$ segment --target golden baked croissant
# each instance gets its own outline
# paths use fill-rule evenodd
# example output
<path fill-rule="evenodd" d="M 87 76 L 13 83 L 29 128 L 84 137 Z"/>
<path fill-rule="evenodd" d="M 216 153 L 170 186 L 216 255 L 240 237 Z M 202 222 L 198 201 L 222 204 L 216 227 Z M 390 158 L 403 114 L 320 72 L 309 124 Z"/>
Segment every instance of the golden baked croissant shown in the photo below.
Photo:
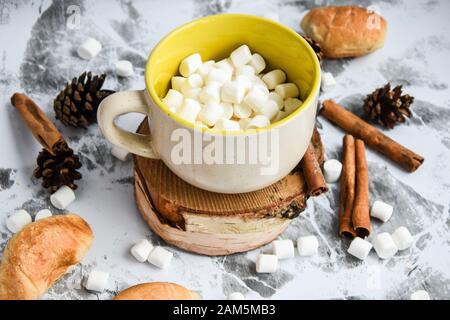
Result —
<path fill-rule="evenodd" d="M 199 300 L 200 296 L 195 292 L 191 291 L 187 289 L 182 286 L 172 283 L 164 282 L 154 282 L 150 283 L 145 283 L 136 285 L 129 288 L 119 293 L 113 300 Z"/>

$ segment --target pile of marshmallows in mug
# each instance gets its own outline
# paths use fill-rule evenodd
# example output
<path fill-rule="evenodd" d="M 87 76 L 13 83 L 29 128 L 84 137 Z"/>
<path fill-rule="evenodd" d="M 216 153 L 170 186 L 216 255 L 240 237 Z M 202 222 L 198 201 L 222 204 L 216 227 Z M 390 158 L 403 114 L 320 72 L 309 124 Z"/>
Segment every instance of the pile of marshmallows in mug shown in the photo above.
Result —
<path fill-rule="evenodd" d="M 217 62 L 210 60 L 203 62 L 200 54 L 196 53 L 184 58 L 179 67 L 180 76 L 174 76 L 171 80 L 171 88 L 162 100 L 169 110 L 185 120 L 205 128 L 210 128 L 228 131 L 262 128 L 287 116 L 302 105 L 302 101 L 298 98 L 300 89 L 293 83 L 285 83 L 286 75 L 284 71 L 276 69 L 264 74 L 262 72 L 266 67 L 266 63 L 263 57 L 257 53 L 252 54 L 247 45 L 242 45 L 233 51 L 230 57 Z"/>

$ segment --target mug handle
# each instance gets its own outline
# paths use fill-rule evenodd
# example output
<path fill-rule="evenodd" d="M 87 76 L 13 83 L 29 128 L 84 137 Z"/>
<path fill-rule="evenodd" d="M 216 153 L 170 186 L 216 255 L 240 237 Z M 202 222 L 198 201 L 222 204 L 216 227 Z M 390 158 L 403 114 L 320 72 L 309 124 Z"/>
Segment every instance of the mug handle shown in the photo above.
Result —
<path fill-rule="evenodd" d="M 160 159 L 152 148 L 151 139 L 151 135 L 145 135 L 126 131 L 116 125 L 115 120 L 118 116 L 125 114 L 134 112 L 143 114 L 148 116 L 148 105 L 145 98 L 145 90 L 140 90 L 136 91 L 126 91 L 114 93 L 103 100 L 100 105 L 97 112 L 97 118 L 99 126 L 104 136 L 112 143 L 130 152 L 147 158 Z"/>

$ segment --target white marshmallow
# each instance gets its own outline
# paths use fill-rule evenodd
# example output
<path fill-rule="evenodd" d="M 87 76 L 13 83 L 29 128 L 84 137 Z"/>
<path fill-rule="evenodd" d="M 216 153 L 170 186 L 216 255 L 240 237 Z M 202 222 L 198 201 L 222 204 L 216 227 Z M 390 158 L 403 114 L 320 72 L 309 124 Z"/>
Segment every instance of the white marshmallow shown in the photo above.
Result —
<path fill-rule="evenodd" d="M 179 76 L 175 76 L 171 78 L 171 83 L 172 89 L 173 89 L 177 91 L 181 92 L 182 88 L 184 84 L 187 80 L 186 78 Z"/>
<path fill-rule="evenodd" d="M 153 245 L 146 239 L 143 239 L 131 247 L 130 252 L 139 262 L 143 262 L 147 260 L 149 256 L 149 255 L 153 249 Z"/>
<path fill-rule="evenodd" d="M 12 215 L 6 220 L 6 225 L 8 229 L 9 230 L 13 233 L 16 233 L 20 231 L 23 227 L 32 222 L 32 218 L 31 216 L 26 210 L 20 209 Z"/>
<path fill-rule="evenodd" d="M 187 98 L 195 100 L 199 100 L 200 95 L 202 90 L 201 88 L 189 88 L 191 89 L 186 89 L 182 91 L 184 98 Z"/>
<path fill-rule="evenodd" d="M 263 109 L 266 103 L 267 99 L 267 97 L 265 93 L 258 87 L 253 87 L 248 93 L 245 97 L 244 100 L 245 104 L 249 106 L 253 111 L 258 112 Z"/>
<path fill-rule="evenodd" d="M 215 63 L 216 62 L 212 60 L 208 60 L 201 65 L 197 71 L 198 74 L 205 80 L 211 69 L 214 65 Z"/>
<path fill-rule="evenodd" d="M 253 129 L 262 128 L 266 127 L 270 125 L 270 119 L 263 115 L 256 115 L 255 117 L 251 118 L 251 119 L 246 128 L 247 129 Z"/>
<path fill-rule="evenodd" d="M 252 55 L 250 50 L 248 46 L 246 45 L 242 45 L 236 49 L 230 54 L 230 58 L 234 66 L 237 67 L 247 64 L 252 59 Z"/>
<path fill-rule="evenodd" d="M 213 65 L 217 68 L 221 69 L 224 71 L 231 77 L 235 71 L 234 67 L 230 59 L 223 59 L 219 61 Z"/>
<path fill-rule="evenodd" d="M 265 92 L 269 92 L 269 90 L 266 83 L 258 76 L 255 76 L 252 78 L 251 79 L 253 83 L 253 87 L 258 87 Z"/>
<path fill-rule="evenodd" d="M 148 257 L 148 262 L 154 265 L 159 268 L 163 269 L 167 267 L 170 263 L 173 257 L 173 253 L 163 248 L 163 247 L 158 246 L 153 249 L 153 250 Z"/>
<path fill-rule="evenodd" d="M 250 77 L 253 77 L 255 74 L 255 70 L 252 66 L 248 65 L 243 65 L 235 68 L 235 74 L 236 76 L 243 75 Z"/>
<path fill-rule="evenodd" d="M 129 77 L 133 75 L 134 74 L 134 70 L 133 66 L 131 62 L 126 60 L 120 60 L 122 61 L 117 61 L 115 64 L 115 72 L 118 76 L 125 77 Z"/>
<path fill-rule="evenodd" d="M 228 131 L 236 131 L 240 130 L 240 126 L 238 122 L 233 120 L 229 120 L 224 118 L 220 118 L 216 123 L 214 127 L 214 129 Z"/>
<path fill-rule="evenodd" d="M 285 118 L 288 114 L 284 111 L 278 111 L 277 115 L 272 119 L 272 123 L 279 121 Z"/>
<path fill-rule="evenodd" d="M 224 84 L 221 90 L 221 97 L 222 101 L 233 103 L 241 103 L 245 95 L 246 90 L 243 84 L 237 81 L 231 81 Z"/>
<path fill-rule="evenodd" d="M 335 159 L 331 159 L 324 162 L 323 169 L 324 167 L 324 176 L 327 183 L 334 183 L 338 181 L 340 177 L 342 169 L 342 163 Z"/>
<path fill-rule="evenodd" d="M 278 265 L 278 257 L 275 255 L 265 254 L 261 254 L 257 257 L 256 264 L 256 272 L 259 273 L 271 273 L 276 272 Z"/>
<path fill-rule="evenodd" d="M 293 83 L 282 83 L 284 84 L 280 84 L 275 87 L 275 92 L 279 94 L 283 99 L 299 97 L 299 91 L 297 86 Z"/>
<path fill-rule="evenodd" d="M 327 92 L 333 90 L 336 85 L 336 81 L 332 74 L 329 72 L 322 72 L 321 83 L 321 89 L 323 92 Z"/>
<path fill-rule="evenodd" d="M 181 62 L 179 67 L 179 71 L 182 76 L 187 77 L 196 72 L 200 67 L 203 64 L 201 58 L 200 54 L 196 53 L 187 57 Z"/>
<path fill-rule="evenodd" d="M 293 241 L 289 240 L 277 240 L 273 241 L 273 250 L 274 254 L 279 258 L 277 259 L 282 259 L 293 258 L 295 255 L 295 251 Z"/>
<path fill-rule="evenodd" d="M 215 102 L 219 103 L 220 101 L 221 84 L 216 82 L 212 82 L 205 86 L 200 93 L 199 97 L 200 101 L 206 104 L 211 102 Z"/>
<path fill-rule="evenodd" d="M 371 210 L 371 216 L 379 219 L 383 221 L 384 222 L 388 221 L 391 217 L 393 212 L 393 207 L 390 205 L 382 201 L 378 200 L 376 200 L 373 204 Z"/>
<path fill-rule="evenodd" d="M 223 110 L 223 113 L 222 118 L 229 119 L 231 119 L 233 115 L 234 109 L 233 110 L 233 105 L 231 103 L 223 102 L 220 104 Z"/>
<path fill-rule="evenodd" d="M 85 288 L 90 291 L 103 292 L 105 289 L 107 285 L 109 278 L 109 273 L 107 272 L 96 270 L 92 270 L 89 274 L 89 275 L 85 284 Z"/>
<path fill-rule="evenodd" d="M 271 90 L 275 89 L 277 85 L 284 83 L 286 80 L 286 76 L 285 72 L 279 69 L 275 69 L 267 73 L 261 78 L 265 83 L 270 90 Z"/>
<path fill-rule="evenodd" d="M 231 75 L 226 71 L 220 68 L 212 67 L 210 71 L 206 77 L 206 83 L 209 84 L 213 82 L 217 82 L 223 84 L 228 81 L 231 80 Z"/>
<path fill-rule="evenodd" d="M 228 296 L 228 300 L 245 300 L 245 296 L 242 293 L 238 292 L 234 292 L 232 293 Z"/>
<path fill-rule="evenodd" d="M 187 82 L 188 82 L 190 87 L 193 88 L 199 88 L 203 86 L 203 80 L 202 76 L 196 73 L 194 73 L 187 78 Z"/>
<path fill-rule="evenodd" d="M 290 114 L 299 108 L 303 103 L 302 101 L 296 98 L 287 98 L 284 102 L 284 110 L 289 114 Z"/>
<path fill-rule="evenodd" d="M 179 116 L 189 122 L 194 123 L 198 115 L 201 110 L 201 106 L 199 102 L 193 99 L 189 98 L 188 98 L 186 99 L 185 99 L 183 104 L 178 113 Z"/>
<path fill-rule="evenodd" d="M 43 209 L 39 211 L 35 214 L 34 221 L 36 221 L 47 218 L 52 216 L 52 214 L 50 210 L 48 209 Z"/>
<path fill-rule="evenodd" d="M 392 238 L 394 242 L 399 250 L 404 250 L 410 247 L 411 247 L 414 242 L 414 239 L 409 231 L 406 227 L 402 226 L 402 227 L 397 228 L 392 235 Z"/>
<path fill-rule="evenodd" d="M 372 244 L 369 242 L 359 237 L 355 237 L 351 243 L 347 251 L 350 254 L 361 260 L 365 260 L 367 257 L 372 248 Z"/>
<path fill-rule="evenodd" d="M 429 300 L 431 299 L 427 291 L 423 290 L 420 290 L 416 291 L 410 295 L 410 300 Z"/>
<path fill-rule="evenodd" d="M 122 161 L 126 161 L 129 159 L 130 155 L 130 153 L 126 150 L 122 148 L 117 146 L 113 146 L 111 149 L 111 154 L 118 159 Z"/>
<path fill-rule="evenodd" d="M 200 121 L 208 126 L 214 126 L 214 125 L 223 115 L 224 111 L 220 104 L 219 104 L 215 102 L 211 102 L 207 104 L 206 104 L 199 113 L 198 116 L 198 120 L 201 120 Z"/>
<path fill-rule="evenodd" d="M 309 236 L 299 237 L 297 241 L 297 248 L 300 256 L 311 256 L 317 254 L 319 245 L 318 241 L 316 237 L 312 235 Z"/>
<path fill-rule="evenodd" d="M 101 43 L 95 39 L 93 38 L 89 38 L 86 40 L 78 47 L 77 52 L 79 56 L 83 59 L 88 60 L 92 59 L 101 51 L 102 47 Z"/>
<path fill-rule="evenodd" d="M 252 113 L 252 109 L 245 104 L 243 103 L 239 104 L 234 104 L 233 107 L 233 115 L 237 118 L 241 119 L 245 119 L 250 117 Z"/>
<path fill-rule="evenodd" d="M 266 67 L 266 63 L 264 59 L 260 54 L 256 53 L 255 52 L 252 56 L 251 60 L 249 61 L 249 65 L 253 67 L 255 71 L 256 74 L 258 74 L 262 72 L 265 68 Z"/>
<path fill-rule="evenodd" d="M 268 99 L 275 101 L 277 105 L 279 110 L 281 110 L 283 108 L 284 104 L 283 98 L 280 96 L 275 92 L 270 92 L 268 96 Z"/>
<path fill-rule="evenodd" d="M 184 97 L 182 93 L 178 91 L 170 88 L 166 95 L 162 100 L 162 102 L 170 108 L 176 110 L 182 106 L 184 99 Z"/>
<path fill-rule="evenodd" d="M 398 249 L 392 238 L 390 234 L 386 232 L 384 232 L 375 236 L 372 241 L 373 246 L 378 255 L 381 259 L 388 259 L 394 256 Z"/>
<path fill-rule="evenodd" d="M 64 185 L 60 187 L 57 191 L 50 196 L 50 200 L 53 206 L 57 208 L 62 210 L 67 208 L 75 199 L 75 194 L 73 190 L 69 187 Z"/>
<path fill-rule="evenodd" d="M 235 80 L 242 85 L 245 89 L 245 93 L 247 94 L 248 90 L 252 89 L 253 83 L 250 77 L 243 75 L 238 75 Z"/>
<path fill-rule="evenodd" d="M 240 127 L 242 130 L 246 130 L 251 120 L 251 118 L 243 118 L 245 119 L 240 119 L 238 122 Z"/>
<path fill-rule="evenodd" d="M 264 115 L 271 120 L 274 118 L 275 118 L 279 111 L 278 107 L 276 102 L 272 100 L 266 100 L 263 107 L 258 113 Z"/>

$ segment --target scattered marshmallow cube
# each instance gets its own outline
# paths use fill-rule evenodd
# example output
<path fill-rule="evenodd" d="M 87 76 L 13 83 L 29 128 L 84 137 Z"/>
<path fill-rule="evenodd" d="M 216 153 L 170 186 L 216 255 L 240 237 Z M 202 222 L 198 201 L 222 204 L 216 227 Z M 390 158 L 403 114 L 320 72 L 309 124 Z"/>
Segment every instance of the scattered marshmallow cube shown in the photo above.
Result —
<path fill-rule="evenodd" d="M 285 82 L 286 80 L 286 76 L 285 72 L 279 69 L 275 69 L 267 73 L 261 78 L 270 90 L 272 90 L 276 88 L 276 86 L 281 84 Z"/>
<path fill-rule="evenodd" d="M 272 100 L 266 100 L 262 108 L 263 109 L 260 109 L 258 113 L 263 115 L 270 119 L 271 121 L 274 117 L 275 118 L 279 111 L 278 107 L 276 102 Z"/>
<path fill-rule="evenodd" d="M 107 285 L 109 278 L 109 273 L 107 272 L 96 270 L 92 270 L 89 274 L 89 275 L 85 284 L 85 288 L 90 291 L 103 292 L 105 289 Z"/>
<path fill-rule="evenodd" d="M 213 82 L 217 82 L 221 84 L 223 84 L 228 81 L 232 79 L 231 78 L 230 74 L 226 71 L 220 68 L 212 67 L 210 71 L 206 77 L 206 83 L 209 84 Z"/>
<path fill-rule="evenodd" d="M 342 163 L 339 161 L 335 159 L 331 159 L 324 162 L 323 169 L 324 167 L 324 176 L 327 183 L 334 183 L 338 181 L 341 175 L 342 167 Z"/>
<path fill-rule="evenodd" d="M 189 122 L 194 123 L 198 115 L 201 110 L 201 106 L 199 102 L 195 100 L 190 98 L 186 98 L 183 104 L 178 113 L 179 116 Z"/>
<path fill-rule="evenodd" d="M 78 54 L 82 59 L 89 60 L 93 59 L 101 50 L 102 46 L 100 42 L 93 38 L 89 38 L 86 40 L 78 47 L 77 52 Z"/>
<path fill-rule="evenodd" d="M 187 80 L 186 78 L 179 76 L 175 76 L 171 78 L 171 83 L 172 89 L 177 90 L 175 91 L 181 92 L 182 88 L 184 84 Z"/>
<path fill-rule="evenodd" d="M 75 199 L 75 194 L 73 190 L 69 187 L 64 185 L 60 187 L 57 191 L 50 196 L 50 200 L 53 206 L 57 208 L 62 210 L 67 208 Z"/>
<path fill-rule="evenodd" d="M 367 257 L 372 248 L 372 244 L 369 242 L 359 237 L 355 237 L 352 241 L 347 251 L 350 254 L 361 260 L 365 260 Z"/>
<path fill-rule="evenodd" d="M 250 120 L 246 128 L 247 129 L 255 129 L 262 128 L 270 126 L 270 119 L 267 117 L 263 115 L 257 115 L 250 119 Z"/>
<path fill-rule="evenodd" d="M 272 242 L 273 246 L 273 249 L 274 253 L 278 258 L 279 259 L 283 259 L 292 258 L 295 256 L 295 252 L 294 245 L 292 240 L 276 240 Z"/>
<path fill-rule="evenodd" d="M 206 78 L 210 71 L 213 66 L 214 66 L 215 62 L 216 61 L 211 60 L 207 60 L 209 61 L 206 61 L 201 65 L 197 71 L 197 72 L 203 79 L 207 79 Z"/>
<path fill-rule="evenodd" d="M 178 91 L 170 88 L 166 95 L 162 100 L 162 102 L 170 108 L 176 110 L 182 106 L 184 99 L 184 97 L 182 93 Z"/>
<path fill-rule="evenodd" d="M 245 296 L 242 293 L 238 292 L 234 292 L 232 293 L 228 296 L 228 300 L 245 300 Z"/>
<path fill-rule="evenodd" d="M 221 104 L 222 110 L 223 108 L 223 113 L 222 118 L 229 119 L 231 119 L 233 115 L 234 111 L 233 106 L 231 103 L 226 102 L 222 102 Z"/>
<path fill-rule="evenodd" d="M 202 76 L 196 73 L 194 73 L 187 78 L 187 82 L 191 88 L 199 88 L 203 86 L 203 81 L 204 83 Z"/>
<path fill-rule="evenodd" d="M 222 101 L 226 102 L 235 103 L 241 103 L 244 97 L 246 91 L 244 85 L 239 82 L 235 81 L 231 81 L 224 84 L 221 90 L 221 97 Z"/>
<path fill-rule="evenodd" d="M 290 114 L 299 108 L 303 103 L 302 101 L 296 98 L 287 98 L 284 102 L 284 111 Z"/>
<path fill-rule="evenodd" d="M 214 126 L 217 121 L 222 117 L 224 113 L 224 109 L 221 106 L 221 105 L 215 102 L 211 102 L 207 104 L 206 104 L 201 110 L 198 115 L 198 120 L 201 120 L 200 121 L 208 126 Z"/>
<path fill-rule="evenodd" d="M 182 76 L 184 77 L 188 77 L 192 74 L 196 72 L 202 65 L 203 64 L 201 58 L 200 54 L 196 53 L 185 58 L 181 63 L 179 67 L 179 71 Z"/>
<path fill-rule="evenodd" d="M 149 255 L 153 249 L 153 245 L 146 239 L 143 239 L 137 243 L 130 249 L 130 253 L 140 262 L 144 262 L 148 259 Z"/>
<path fill-rule="evenodd" d="M 125 77 L 129 77 L 133 75 L 134 74 L 134 70 L 133 66 L 131 62 L 126 60 L 120 60 L 122 61 L 117 61 L 115 64 L 115 72 L 118 76 Z"/>
<path fill-rule="evenodd" d="M 373 204 L 370 212 L 371 216 L 379 219 L 384 222 L 386 222 L 391 218 L 393 211 L 393 207 L 390 205 L 382 201 L 378 200 L 376 200 Z"/>
<path fill-rule="evenodd" d="M 276 272 L 278 265 L 278 257 L 275 255 L 265 254 L 261 254 L 257 257 L 256 264 L 256 272 L 259 273 L 271 273 Z"/>
<path fill-rule="evenodd" d="M 398 250 L 398 249 L 390 234 L 386 232 L 385 232 L 378 234 L 373 238 L 372 243 L 374 248 L 378 255 L 381 259 L 388 259 L 394 256 Z"/>
<path fill-rule="evenodd" d="M 220 118 L 216 123 L 214 127 L 214 129 L 228 131 L 238 131 L 240 130 L 240 126 L 238 122 L 236 121 L 223 118 Z"/>
<path fill-rule="evenodd" d="M 249 106 L 251 108 L 256 112 L 258 112 L 263 109 L 266 103 L 267 99 L 267 97 L 265 93 L 258 87 L 253 87 L 245 97 L 244 100 L 245 104 Z"/>
<path fill-rule="evenodd" d="M 329 72 L 322 72 L 321 83 L 321 90 L 324 92 L 328 92 L 332 90 L 336 85 L 336 81 L 332 74 Z"/>
<path fill-rule="evenodd" d="M 26 225 L 32 222 L 32 218 L 31 216 L 26 210 L 20 209 L 12 215 L 6 220 L 6 225 L 8 229 L 9 230 L 13 233 L 17 233 L 18 232 Z"/>
<path fill-rule="evenodd" d="M 126 150 L 122 148 L 117 146 L 113 146 L 111 149 L 111 154 L 115 157 L 121 161 L 126 161 L 129 159 L 130 155 L 130 153 Z"/>
<path fill-rule="evenodd" d="M 233 116 L 240 119 L 245 119 L 250 117 L 252 113 L 252 109 L 245 104 L 241 103 L 242 104 L 234 104 L 233 107 Z"/>
<path fill-rule="evenodd" d="M 410 295 L 410 300 L 430 300 L 430 297 L 427 291 L 423 290 L 420 290 L 416 291 Z"/>
<path fill-rule="evenodd" d="M 266 63 L 264 59 L 260 54 L 256 53 L 255 52 L 252 56 L 252 57 L 248 64 L 254 68 L 256 74 L 258 74 L 262 72 L 265 68 L 266 67 Z"/>
<path fill-rule="evenodd" d="M 205 86 L 201 91 L 199 97 L 200 101 L 206 104 L 211 102 L 215 102 L 219 103 L 220 102 L 221 84 L 216 82 L 212 82 Z"/>
<path fill-rule="evenodd" d="M 163 248 L 164 247 L 156 246 L 151 252 L 148 257 L 148 262 L 154 265 L 159 268 L 163 269 L 167 267 L 170 263 L 173 257 L 173 253 Z"/>
<path fill-rule="evenodd" d="M 406 227 L 403 226 L 398 228 L 393 232 L 392 237 L 393 240 L 399 250 L 403 250 L 407 249 L 412 246 L 413 242 L 414 244 L 414 239 L 409 231 Z"/>
<path fill-rule="evenodd" d="M 297 248 L 300 256 L 311 256 L 317 254 L 319 245 L 318 241 L 316 237 L 312 235 L 309 236 L 299 237 L 297 241 Z"/>
<path fill-rule="evenodd" d="M 277 105 L 279 110 L 281 110 L 284 106 L 284 102 L 282 97 L 275 92 L 273 92 L 273 91 L 269 93 L 268 98 L 269 99 L 275 101 Z"/>
<path fill-rule="evenodd" d="M 35 214 L 34 221 L 36 221 L 47 218 L 52 216 L 52 214 L 50 210 L 48 209 L 43 209 L 39 211 Z"/>
<path fill-rule="evenodd" d="M 275 92 L 279 94 L 283 99 L 291 98 L 295 98 L 299 96 L 299 91 L 297 86 L 293 83 L 285 83 L 281 84 L 278 84 L 275 88 Z"/>
<path fill-rule="evenodd" d="M 255 70 L 252 66 L 248 65 L 243 65 L 235 68 L 235 74 L 236 76 L 243 75 L 250 77 L 253 77 L 255 74 Z"/>
<path fill-rule="evenodd" d="M 250 50 L 248 46 L 246 45 L 242 45 L 236 49 L 230 54 L 230 58 L 234 66 L 237 67 L 244 65 L 248 63 L 249 63 L 252 58 L 252 55 Z"/>

